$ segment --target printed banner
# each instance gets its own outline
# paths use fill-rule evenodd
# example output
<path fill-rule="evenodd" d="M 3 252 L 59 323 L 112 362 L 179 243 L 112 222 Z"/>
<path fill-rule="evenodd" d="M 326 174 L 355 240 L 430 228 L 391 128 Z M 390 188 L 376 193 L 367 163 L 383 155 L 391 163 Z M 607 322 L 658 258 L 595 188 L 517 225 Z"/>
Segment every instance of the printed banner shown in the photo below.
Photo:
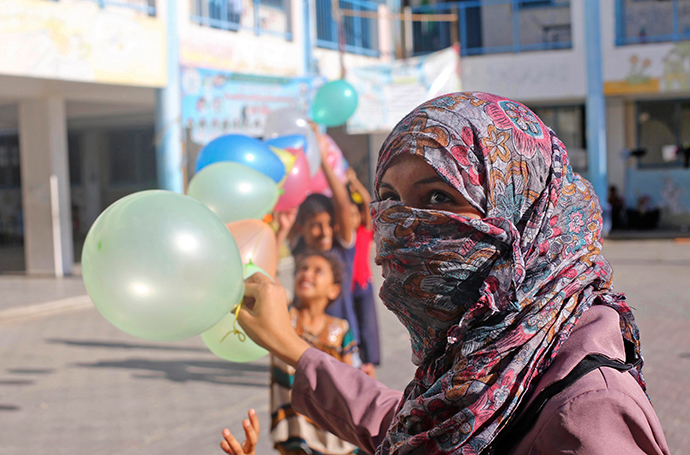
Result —
<path fill-rule="evenodd" d="M 408 113 L 423 102 L 440 95 L 461 90 L 459 44 L 450 48 L 424 56 L 393 62 L 389 64 L 353 68 L 348 71 L 346 79 L 356 88 L 359 98 L 358 108 L 347 124 L 347 134 L 364 134 L 378 132 L 388 132 Z"/>
<path fill-rule="evenodd" d="M 181 67 L 182 102 L 182 125 L 191 135 L 190 139 L 197 144 L 203 145 L 222 134 L 241 134 L 258 137 L 263 135 L 265 119 L 270 112 L 286 107 L 296 108 L 307 113 L 316 90 L 323 82 L 321 78 L 304 77 L 300 78 L 289 78 L 233 73 L 209 69 Z"/>

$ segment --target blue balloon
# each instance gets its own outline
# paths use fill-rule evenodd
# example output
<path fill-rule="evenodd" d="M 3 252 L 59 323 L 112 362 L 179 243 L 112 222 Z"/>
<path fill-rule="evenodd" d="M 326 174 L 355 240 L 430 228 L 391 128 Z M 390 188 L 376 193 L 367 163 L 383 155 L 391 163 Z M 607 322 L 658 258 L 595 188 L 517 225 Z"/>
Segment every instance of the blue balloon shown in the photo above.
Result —
<path fill-rule="evenodd" d="M 306 144 L 307 140 L 304 135 L 294 134 L 292 135 L 281 136 L 265 141 L 267 145 L 278 148 L 285 149 L 303 148 L 306 149 Z"/>
<path fill-rule="evenodd" d="M 272 152 L 268 146 L 261 141 L 251 137 L 235 134 L 231 134 L 218 137 L 206 145 L 201 151 L 196 162 L 196 172 L 213 163 L 227 161 L 241 164 L 258 171 L 272 179 L 276 182 L 280 182 L 285 175 L 285 167 L 281 160 Z"/>

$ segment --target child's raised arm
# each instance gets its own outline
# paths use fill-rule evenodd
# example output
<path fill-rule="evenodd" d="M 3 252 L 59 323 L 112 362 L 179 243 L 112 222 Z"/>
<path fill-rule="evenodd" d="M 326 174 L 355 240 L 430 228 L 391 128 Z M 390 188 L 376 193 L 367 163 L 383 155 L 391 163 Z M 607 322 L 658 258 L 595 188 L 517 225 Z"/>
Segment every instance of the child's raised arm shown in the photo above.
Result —
<path fill-rule="evenodd" d="M 314 127 L 315 133 L 317 137 L 317 141 L 321 155 L 321 166 L 327 181 L 333 194 L 333 198 L 335 219 L 335 225 L 338 226 L 338 231 L 340 239 L 348 246 L 352 243 L 354 227 L 352 224 L 352 218 L 350 212 L 350 201 L 345 184 L 338 179 L 327 160 L 327 150 L 328 146 L 327 139 L 319 132 L 317 127 Z"/>
<path fill-rule="evenodd" d="M 370 212 L 368 208 L 372 200 L 371 196 L 366 188 L 357 177 L 356 173 L 352 167 L 349 167 L 346 172 L 347 178 L 352 190 L 356 191 L 362 198 L 362 202 L 367 208 L 367 210 L 364 210 L 362 214 L 362 223 L 367 229 L 371 229 L 371 221 L 372 223 Z"/>
<path fill-rule="evenodd" d="M 260 429 L 259 421 L 256 413 L 254 409 L 250 409 L 248 413 L 249 419 L 245 419 L 243 422 L 243 428 L 245 433 L 246 439 L 241 445 L 228 429 L 224 429 L 222 434 L 224 439 L 220 444 L 221 449 L 228 454 L 233 455 L 256 455 L 255 450 L 258 440 L 258 436 Z"/>

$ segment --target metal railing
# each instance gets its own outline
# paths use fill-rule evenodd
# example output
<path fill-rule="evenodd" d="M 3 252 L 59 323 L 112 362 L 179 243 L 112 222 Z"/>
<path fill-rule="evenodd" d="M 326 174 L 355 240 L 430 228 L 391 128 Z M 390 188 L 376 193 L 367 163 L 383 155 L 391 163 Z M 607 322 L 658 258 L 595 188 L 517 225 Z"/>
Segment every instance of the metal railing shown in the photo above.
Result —
<path fill-rule="evenodd" d="M 407 28 L 412 34 L 412 53 L 416 55 L 425 54 L 446 48 L 456 42 L 461 43 L 461 52 L 462 56 L 485 54 L 563 49 L 572 48 L 570 1 L 548 0 L 475 0 L 471 1 L 459 1 L 411 7 L 412 26 Z M 451 20 L 419 20 L 419 15 L 450 15 Z"/>
<path fill-rule="evenodd" d="M 338 0 L 340 9 L 354 15 L 344 15 L 342 21 L 345 43 L 344 49 L 346 52 L 377 57 L 379 56 L 378 39 L 378 21 L 375 15 L 378 11 L 378 4 L 370 1 L 362 0 Z M 332 0 L 316 0 L 316 13 L 317 47 L 338 50 L 340 41 L 337 22 L 334 17 Z"/>
<path fill-rule="evenodd" d="M 658 42 L 677 41 L 690 39 L 690 0 L 616 0 L 616 45 L 638 44 L 650 42 Z"/>
<path fill-rule="evenodd" d="M 82 0 L 98 4 L 102 8 L 110 6 L 132 9 L 151 16 L 156 16 L 156 0 Z M 51 0 L 57 2 L 60 0 Z"/>
<path fill-rule="evenodd" d="M 288 40 L 292 40 L 289 0 L 191 0 L 191 21 L 200 25 L 229 31 L 250 30 L 257 34 L 265 34 L 279 36 Z"/>

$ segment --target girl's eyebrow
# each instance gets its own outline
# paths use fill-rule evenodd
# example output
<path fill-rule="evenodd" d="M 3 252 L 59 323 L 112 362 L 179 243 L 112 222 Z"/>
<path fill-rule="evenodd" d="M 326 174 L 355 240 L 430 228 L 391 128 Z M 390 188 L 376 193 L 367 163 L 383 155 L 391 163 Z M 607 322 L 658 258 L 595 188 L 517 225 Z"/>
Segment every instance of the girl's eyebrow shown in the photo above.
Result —
<path fill-rule="evenodd" d="M 395 189 L 389 184 L 385 182 L 380 182 L 379 187 L 383 187 L 393 190 Z"/>
<path fill-rule="evenodd" d="M 418 185 L 422 185 L 441 182 L 442 183 L 446 183 L 444 179 L 443 179 L 439 176 L 432 176 L 434 177 L 430 177 L 423 179 L 422 179 L 414 183 L 413 185 L 417 186 Z"/>

